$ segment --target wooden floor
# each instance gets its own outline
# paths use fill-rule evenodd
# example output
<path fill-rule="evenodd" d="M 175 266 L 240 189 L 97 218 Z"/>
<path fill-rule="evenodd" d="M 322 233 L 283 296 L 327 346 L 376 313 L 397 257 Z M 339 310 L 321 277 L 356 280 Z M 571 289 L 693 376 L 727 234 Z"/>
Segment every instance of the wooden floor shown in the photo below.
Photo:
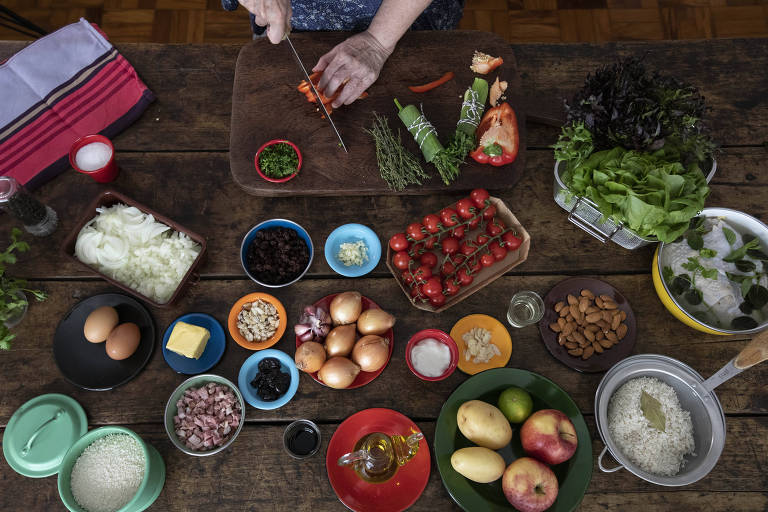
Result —
<path fill-rule="evenodd" d="M 497 32 L 511 42 L 560 42 L 718 38 L 725 37 L 768 37 L 768 0 L 467 0 L 461 28 Z M 222 11 L 219 0 L 0 0 L 1 4 L 50 31 L 83 17 L 100 25 L 114 42 L 160 42 L 183 43 L 190 42 L 246 42 L 250 37 L 246 11 L 242 8 L 235 12 Z M 0 40 L 32 39 L 0 25 Z"/>

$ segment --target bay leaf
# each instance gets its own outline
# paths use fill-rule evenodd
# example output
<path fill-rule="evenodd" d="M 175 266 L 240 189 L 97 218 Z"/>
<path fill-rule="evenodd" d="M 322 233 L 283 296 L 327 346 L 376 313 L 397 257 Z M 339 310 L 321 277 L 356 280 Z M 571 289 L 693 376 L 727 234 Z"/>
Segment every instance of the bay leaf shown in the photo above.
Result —
<path fill-rule="evenodd" d="M 666 419 L 662 409 L 661 403 L 655 398 L 644 390 L 643 390 L 640 398 L 640 403 L 643 414 L 648 421 L 650 426 L 660 431 L 665 432 L 666 423 Z"/>

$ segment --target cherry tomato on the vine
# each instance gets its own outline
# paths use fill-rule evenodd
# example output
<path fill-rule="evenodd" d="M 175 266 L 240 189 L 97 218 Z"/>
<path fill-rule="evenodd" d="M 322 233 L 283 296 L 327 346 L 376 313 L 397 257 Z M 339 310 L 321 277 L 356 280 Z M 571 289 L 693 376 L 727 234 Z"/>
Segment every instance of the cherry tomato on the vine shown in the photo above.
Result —
<path fill-rule="evenodd" d="M 422 291 L 422 285 L 416 285 L 415 287 L 414 285 L 410 292 L 411 297 L 416 298 L 421 297 L 423 301 L 424 299 L 424 295 Z"/>
<path fill-rule="evenodd" d="M 419 260 L 421 264 L 432 268 L 436 266 L 438 261 L 437 257 L 434 253 L 430 252 L 425 252 L 427 253 L 422 254 Z"/>
<path fill-rule="evenodd" d="M 470 193 L 470 197 L 477 208 L 480 209 L 485 206 L 485 201 L 489 199 L 489 194 L 487 190 L 483 189 L 475 189 Z"/>
<path fill-rule="evenodd" d="M 463 225 L 455 227 L 452 233 L 452 236 L 458 239 L 462 239 L 463 238 L 465 233 L 465 229 Z"/>
<path fill-rule="evenodd" d="M 510 231 L 501 236 L 504 243 L 504 247 L 509 251 L 515 250 L 520 247 L 521 243 L 521 239 L 515 236 L 513 232 Z"/>
<path fill-rule="evenodd" d="M 410 245 L 404 233 L 397 233 L 390 238 L 389 244 L 391 249 L 395 251 L 404 251 L 408 249 Z"/>
<path fill-rule="evenodd" d="M 466 260 L 466 256 L 462 254 L 458 254 L 452 258 L 453 264 L 458 267 L 460 265 Z"/>
<path fill-rule="evenodd" d="M 491 220 L 496 214 L 496 210 L 495 206 L 491 205 L 483 212 L 483 218 L 486 220 Z"/>
<path fill-rule="evenodd" d="M 498 219 L 494 219 L 493 221 L 487 224 L 486 228 L 486 232 L 491 236 L 496 236 L 502 233 L 506 226 Z"/>
<path fill-rule="evenodd" d="M 412 239 L 416 241 L 422 240 L 425 236 L 424 231 L 423 233 L 421 224 L 417 223 L 413 223 L 408 225 L 406 229 L 406 234 Z"/>
<path fill-rule="evenodd" d="M 440 307 L 445 304 L 446 300 L 446 296 L 441 293 L 439 295 L 431 296 L 429 299 L 430 303 L 435 307 Z"/>
<path fill-rule="evenodd" d="M 464 241 L 463 243 L 462 241 L 460 248 L 460 252 L 466 256 L 468 256 L 472 254 L 476 251 L 476 247 L 475 246 L 472 242 Z"/>
<path fill-rule="evenodd" d="M 484 267 L 489 267 L 494 264 L 496 260 L 495 259 L 493 255 L 489 253 L 490 254 L 485 254 L 481 256 L 480 261 L 481 265 Z"/>
<path fill-rule="evenodd" d="M 404 271 L 401 276 L 403 281 L 407 284 L 411 285 L 414 281 L 414 278 L 411 272 L 407 271 Z"/>
<path fill-rule="evenodd" d="M 450 261 L 445 261 L 441 267 L 440 271 L 442 275 L 447 276 L 453 274 L 455 270 L 455 265 Z"/>
<path fill-rule="evenodd" d="M 457 213 L 454 209 L 450 208 L 445 208 L 440 211 L 440 218 L 443 226 L 447 227 L 451 227 L 455 226 L 458 222 L 458 218 Z"/>
<path fill-rule="evenodd" d="M 499 261 L 505 258 L 507 252 L 505 248 L 501 247 L 497 241 L 489 243 L 489 249 L 495 260 Z"/>
<path fill-rule="evenodd" d="M 462 286 L 466 286 L 472 283 L 473 279 L 473 276 L 468 274 L 467 273 L 466 269 L 462 268 L 457 272 L 456 276 L 461 284 Z"/>
<path fill-rule="evenodd" d="M 482 266 L 479 260 L 479 258 L 475 257 L 469 262 L 469 266 L 472 274 L 475 274 L 481 270 Z"/>
<path fill-rule="evenodd" d="M 481 217 L 482 216 L 478 215 L 469 220 L 468 225 L 468 229 L 471 230 L 475 229 L 481 221 Z"/>
<path fill-rule="evenodd" d="M 432 272 L 430 268 L 424 265 L 417 268 L 413 273 L 417 282 L 421 283 L 427 280 L 432 276 Z"/>
<path fill-rule="evenodd" d="M 456 253 L 459 249 L 459 242 L 456 238 L 450 237 L 441 241 L 442 248 L 442 252 L 447 255 L 451 255 Z"/>
<path fill-rule="evenodd" d="M 489 237 L 483 234 L 479 234 L 476 239 L 476 243 L 480 246 L 481 245 L 483 245 L 488 242 L 489 238 Z"/>
<path fill-rule="evenodd" d="M 466 198 L 459 200 L 456 204 L 456 210 L 458 214 L 462 219 L 466 220 L 471 218 L 474 214 L 473 210 L 474 204 L 470 198 Z"/>
<path fill-rule="evenodd" d="M 433 248 L 438 239 L 438 235 L 432 235 L 422 241 L 424 248 L 428 250 Z"/>
<path fill-rule="evenodd" d="M 430 297 L 442 294 L 442 285 L 441 280 L 437 277 L 433 276 L 426 281 L 423 286 L 423 293 Z"/>
<path fill-rule="evenodd" d="M 450 278 L 443 281 L 443 291 L 446 296 L 450 296 L 454 295 L 459 292 L 459 286 L 455 283 L 453 278 Z"/>
<path fill-rule="evenodd" d="M 437 215 L 433 214 L 428 214 L 422 219 L 422 224 L 429 233 L 437 233 L 440 229 L 440 219 Z"/>
<path fill-rule="evenodd" d="M 408 269 L 411 259 L 406 251 L 397 251 L 393 257 L 393 263 L 395 267 L 401 270 L 405 270 Z"/>

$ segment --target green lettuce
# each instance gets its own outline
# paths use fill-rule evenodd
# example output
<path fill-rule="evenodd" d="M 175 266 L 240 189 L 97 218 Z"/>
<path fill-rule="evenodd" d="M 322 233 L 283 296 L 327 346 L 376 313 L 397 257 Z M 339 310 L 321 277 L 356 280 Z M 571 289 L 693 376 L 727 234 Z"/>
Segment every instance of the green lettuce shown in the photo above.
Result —
<path fill-rule="evenodd" d="M 664 242 L 672 242 L 687 230 L 690 219 L 696 216 L 703 207 L 709 191 L 705 178 L 697 163 L 682 165 L 679 152 L 665 148 L 654 152 L 643 152 L 628 150 L 621 147 L 591 153 L 592 145 L 588 130 L 580 125 L 567 127 L 555 148 L 556 159 L 567 165 L 562 177 L 570 193 L 588 198 L 594 202 L 604 217 L 620 222 L 636 233 L 644 237 L 655 237 Z"/>

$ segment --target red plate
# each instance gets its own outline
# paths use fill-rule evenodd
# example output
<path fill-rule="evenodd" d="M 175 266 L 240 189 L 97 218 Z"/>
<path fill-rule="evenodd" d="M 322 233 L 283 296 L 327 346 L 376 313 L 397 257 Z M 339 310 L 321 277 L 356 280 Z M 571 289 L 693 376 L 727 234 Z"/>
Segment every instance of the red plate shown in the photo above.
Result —
<path fill-rule="evenodd" d="M 340 501 L 350 509 L 356 512 L 400 512 L 414 504 L 423 492 L 429 479 L 431 462 L 427 438 L 420 440 L 418 453 L 413 459 L 398 469 L 397 473 L 388 481 L 374 484 L 363 481 L 352 468 L 339 466 L 337 462 L 341 456 L 352 451 L 356 442 L 366 435 L 375 432 L 381 432 L 388 435 L 409 435 L 421 430 L 409 418 L 394 410 L 383 408 L 370 408 L 352 415 L 339 425 L 329 443 L 326 459 L 326 466 L 329 480 Z"/>
<path fill-rule="evenodd" d="M 394 345 L 393 330 L 389 329 L 382 337 L 389 339 L 389 352 L 386 363 L 378 370 L 374 372 L 360 372 L 350 386 L 344 389 L 353 389 L 361 387 L 369 383 L 381 374 L 390 361 Z M 315 307 L 321 306 L 328 312 L 331 301 L 339 294 L 331 294 L 321 299 L 314 303 Z M 376 303 L 362 295 L 362 311 L 370 309 L 381 309 Z M 325 386 L 325 385 L 317 376 L 317 372 L 310 374 L 315 381 Z M 296 347 L 298 348 L 302 343 L 297 336 L 296 339 Z"/>

